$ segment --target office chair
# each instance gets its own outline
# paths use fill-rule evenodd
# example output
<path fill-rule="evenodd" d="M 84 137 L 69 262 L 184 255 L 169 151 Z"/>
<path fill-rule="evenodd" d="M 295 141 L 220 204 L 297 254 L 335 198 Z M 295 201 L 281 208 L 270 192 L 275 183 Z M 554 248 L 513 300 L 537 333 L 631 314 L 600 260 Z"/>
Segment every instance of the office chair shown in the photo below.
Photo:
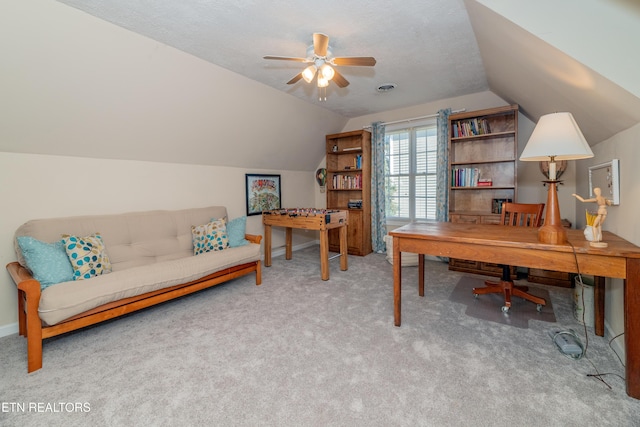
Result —
<path fill-rule="evenodd" d="M 502 308 L 503 312 L 507 313 L 511 306 L 511 296 L 517 296 L 537 304 L 537 310 L 541 311 L 546 302 L 544 299 L 527 293 L 529 287 L 523 286 L 515 285 L 511 279 L 511 266 L 501 264 L 502 270 L 502 276 L 500 282 L 485 281 L 485 287 L 477 288 L 473 288 L 473 292 L 476 299 L 480 294 L 503 293 L 505 304 Z M 542 220 L 542 215 L 545 203 L 531 204 L 509 203 L 503 203 L 500 224 L 511 226 L 540 227 Z"/>

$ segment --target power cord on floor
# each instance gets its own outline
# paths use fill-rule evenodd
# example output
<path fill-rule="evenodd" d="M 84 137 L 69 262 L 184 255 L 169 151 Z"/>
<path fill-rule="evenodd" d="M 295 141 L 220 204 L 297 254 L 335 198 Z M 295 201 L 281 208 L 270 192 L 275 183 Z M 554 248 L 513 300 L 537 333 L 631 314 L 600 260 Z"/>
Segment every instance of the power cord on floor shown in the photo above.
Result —
<path fill-rule="evenodd" d="M 584 330 L 585 342 L 584 347 L 579 338 L 573 330 L 558 331 L 550 332 L 553 342 L 564 355 L 577 360 L 584 357 L 592 366 L 596 373 L 594 374 L 587 374 L 587 377 L 593 377 L 600 381 L 610 389 L 613 388 L 604 380 L 603 376 L 608 375 L 614 375 L 624 380 L 621 375 L 614 373 L 600 373 L 595 365 L 586 355 L 589 344 L 588 331 L 585 319 L 585 310 L 584 290 L 583 288 L 581 293 L 582 305 L 582 323 Z M 559 342 L 564 340 L 561 338 L 570 336 L 570 344 L 574 344 L 580 348 L 578 350 L 569 346 L 572 352 L 565 352 Z M 572 243 L 568 242 L 572 249 L 575 261 L 577 271 L 577 275 L 581 284 L 583 283 L 578 261 L 576 250 Z M 611 345 L 611 342 L 623 334 L 618 334 L 609 341 L 609 345 L 623 365 L 622 361 Z"/>

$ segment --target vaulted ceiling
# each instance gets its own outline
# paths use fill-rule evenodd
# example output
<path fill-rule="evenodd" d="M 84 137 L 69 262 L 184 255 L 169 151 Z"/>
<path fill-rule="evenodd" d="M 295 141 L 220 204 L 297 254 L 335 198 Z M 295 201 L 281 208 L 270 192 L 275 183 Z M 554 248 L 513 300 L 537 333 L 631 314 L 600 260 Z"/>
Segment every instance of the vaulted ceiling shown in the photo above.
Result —
<path fill-rule="evenodd" d="M 590 144 L 596 144 L 640 122 L 640 55 L 634 55 L 640 35 L 640 10 L 638 0 L 406 0 L 400 3 L 380 0 L 285 1 L 121 0 L 7 0 L 0 2 L 0 119 L 0 151 L 21 153 L 237 167 L 246 169 L 315 171 L 324 156 L 324 135 L 360 127 L 377 120 L 395 120 L 434 113 L 438 108 L 483 108 L 499 103 L 518 103 L 524 115 L 535 123 L 542 114 L 558 111 L 572 111 Z M 318 101 L 318 88 L 301 80 L 288 86 L 287 82 L 307 65 L 301 62 L 264 60 L 263 55 L 305 56 L 314 32 L 326 33 L 334 56 L 375 56 L 375 67 L 337 67 L 351 85 L 341 88 L 332 83 L 327 90 L 327 101 Z M 395 90 L 378 93 L 377 86 L 388 83 L 398 84 Z"/>
<path fill-rule="evenodd" d="M 640 34 L 640 20 L 637 7 L 632 0 L 618 0 L 607 2 L 571 0 L 560 5 L 551 0 L 536 2 L 516 2 L 505 0 L 406 0 L 399 4 L 380 0 L 325 0 L 321 2 L 292 2 L 285 0 L 204 2 L 197 0 L 113 0 L 106 2 L 83 0 L 57 0 L 92 15 L 191 54 L 232 71 L 349 118 L 490 90 L 508 102 L 519 104 L 524 114 L 535 122 L 540 115 L 555 111 L 571 111 L 591 144 L 596 143 L 640 122 L 640 88 L 628 87 L 629 75 L 618 78 L 607 46 L 614 50 Z M 317 87 L 302 80 L 292 85 L 285 84 L 307 65 L 299 62 L 263 60 L 264 55 L 305 57 L 315 31 L 328 34 L 333 56 L 374 56 L 378 63 L 373 67 L 338 67 L 350 85 L 342 89 L 332 83 L 327 90 L 327 101 L 319 101 Z M 638 68 L 637 55 L 614 55 L 619 68 Z M 570 44 L 560 47 L 567 40 L 575 40 L 577 46 L 588 44 L 596 51 L 582 58 Z M 391 83 L 398 86 L 390 92 L 377 92 L 377 86 Z M 604 41 L 593 46 L 593 24 L 598 23 L 597 37 Z M 573 7 L 570 15 L 564 14 L 566 7 Z"/>

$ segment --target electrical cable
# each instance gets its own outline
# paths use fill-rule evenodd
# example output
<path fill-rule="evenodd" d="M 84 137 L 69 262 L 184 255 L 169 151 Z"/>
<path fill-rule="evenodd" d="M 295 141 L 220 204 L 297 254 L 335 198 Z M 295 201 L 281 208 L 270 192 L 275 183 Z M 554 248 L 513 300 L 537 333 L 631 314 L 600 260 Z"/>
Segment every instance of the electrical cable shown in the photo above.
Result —
<path fill-rule="evenodd" d="M 612 338 L 611 339 L 609 342 L 609 346 L 614 353 L 617 357 L 622 365 L 622 366 L 626 368 L 625 364 L 619 355 L 615 350 L 612 345 L 611 345 L 614 340 L 623 335 L 624 335 L 624 332 L 622 332 Z"/>
<path fill-rule="evenodd" d="M 615 375 L 624 380 L 624 378 L 618 374 L 614 373 L 600 373 L 594 363 L 587 357 L 586 358 L 596 372 L 595 374 L 588 374 L 585 376 L 595 378 L 599 380 L 611 390 L 613 388 L 604 380 L 603 376 L 608 375 Z M 584 287 L 581 292 L 582 306 L 583 307 L 582 314 L 582 323 L 584 328 L 585 340 L 585 344 L 583 353 L 580 358 L 587 355 L 586 354 L 589 342 L 587 326 L 585 320 L 585 314 L 586 310 L 585 308 L 584 293 Z M 571 242 L 568 242 L 572 249 L 575 261 L 577 273 L 580 283 L 583 284 L 582 277 L 579 266 L 577 255 L 575 248 Z M 609 345 L 624 367 L 624 365 L 619 356 L 611 346 L 611 342 L 623 334 L 624 332 L 617 335 L 609 341 Z M 581 343 L 576 337 L 579 346 L 582 347 Z M 570 330 L 571 333 L 575 335 L 574 331 Z"/>

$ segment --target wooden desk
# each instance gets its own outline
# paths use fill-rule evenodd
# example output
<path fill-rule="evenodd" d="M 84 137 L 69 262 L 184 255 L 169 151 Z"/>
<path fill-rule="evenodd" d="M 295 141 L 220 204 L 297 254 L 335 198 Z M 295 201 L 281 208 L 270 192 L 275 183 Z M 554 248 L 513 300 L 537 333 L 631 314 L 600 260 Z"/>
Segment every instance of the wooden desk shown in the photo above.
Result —
<path fill-rule="evenodd" d="M 328 230 L 339 227 L 340 253 L 340 266 L 342 271 L 348 270 L 347 249 L 347 237 L 348 211 L 344 210 L 288 209 L 263 212 L 264 236 L 265 240 L 264 253 L 264 263 L 267 267 L 271 266 L 271 259 L 272 225 L 286 228 L 285 241 L 285 258 L 288 260 L 292 259 L 292 228 L 315 230 L 320 231 L 320 255 L 322 280 L 329 280 L 329 253 Z"/>
<path fill-rule="evenodd" d="M 396 326 L 401 326 L 401 252 L 419 253 L 419 295 L 424 296 L 424 254 L 488 262 L 499 260 L 505 264 L 567 272 L 577 272 L 576 259 L 581 273 L 602 277 L 624 278 L 624 313 L 626 360 L 626 388 L 629 396 L 640 400 L 640 248 L 612 233 L 603 232 L 603 241 L 608 243 L 608 248 L 597 249 L 590 247 L 581 230 L 568 230 L 568 239 L 575 249 L 575 256 L 571 245 L 551 245 L 539 243 L 537 239 L 537 228 L 492 225 L 435 222 L 409 224 L 388 233 L 393 237 L 394 305 L 394 321 Z"/>

